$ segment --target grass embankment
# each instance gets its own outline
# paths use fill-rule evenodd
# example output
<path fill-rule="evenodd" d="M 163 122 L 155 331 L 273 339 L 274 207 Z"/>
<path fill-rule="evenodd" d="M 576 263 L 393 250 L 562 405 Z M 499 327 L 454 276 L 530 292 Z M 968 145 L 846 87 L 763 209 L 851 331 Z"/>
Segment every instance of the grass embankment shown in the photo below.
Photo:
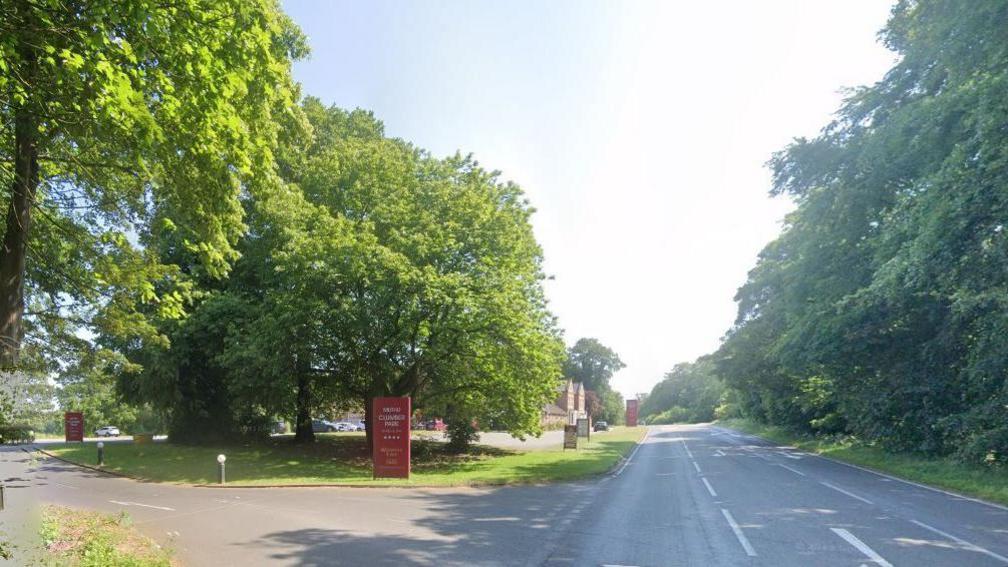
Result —
<path fill-rule="evenodd" d="M 151 444 L 109 443 L 105 445 L 105 469 L 139 479 L 186 484 L 212 484 L 217 482 L 217 454 L 226 453 L 226 477 L 229 485 L 294 485 L 337 484 L 383 486 L 444 486 L 520 484 L 571 480 L 604 473 L 632 449 L 643 434 L 643 428 L 619 428 L 609 432 L 592 435 L 591 442 L 576 451 L 556 448 L 518 452 L 475 444 L 467 455 L 448 454 L 444 443 L 426 440 L 414 440 L 412 444 L 412 476 L 410 480 L 390 479 L 372 480 L 370 461 L 363 435 L 320 434 L 312 445 L 294 445 L 289 438 L 277 438 L 261 443 L 231 446 L 202 447 L 155 443 Z M 66 460 L 91 465 L 95 463 L 96 449 L 93 443 L 48 446 L 44 450 Z"/>
<path fill-rule="evenodd" d="M 779 444 L 792 446 L 841 461 L 865 467 L 912 481 L 1003 504 L 1008 504 L 1008 471 L 983 468 L 943 458 L 900 453 L 890 453 L 879 447 L 865 444 L 850 438 L 837 439 L 802 436 L 783 428 L 740 419 L 719 420 L 718 425 L 756 435 Z"/>
<path fill-rule="evenodd" d="M 90 567 L 168 567 L 175 564 L 172 560 L 171 552 L 159 546 L 152 540 L 132 530 L 130 517 L 124 513 L 117 515 L 52 506 L 43 508 L 40 533 L 45 551 L 42 565 Z"/>

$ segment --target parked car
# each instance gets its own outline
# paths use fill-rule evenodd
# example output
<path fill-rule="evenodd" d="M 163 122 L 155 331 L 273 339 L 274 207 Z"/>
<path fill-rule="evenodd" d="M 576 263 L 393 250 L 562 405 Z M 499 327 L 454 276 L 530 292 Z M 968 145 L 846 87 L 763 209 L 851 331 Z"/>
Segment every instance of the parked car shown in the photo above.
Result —
<path fill-rule="evenodd" d="M 343 421 L 335 423 L 337 431 L 346 432 L 355 431 L 356 429 L 354 425 L 348 422 Z"/>
<path fill-rule="evenodd" d="M 604 431 L 608 431 L 609 427 L 608 422 L 600 420 L 594 423 L 594 432 Z"/>
<path fill-rule="evenodd" d="M 312 419 L 312 429 L 314 433 L 333 432 L 338 431 L 338 424 L 326 420 L 320 419 Z"/>
<path fill-rule="evenodd" d="M 120 437 L 120 431 L 117 427 L 113 426 L 105 426 L 95 430 L 95 435 L 98 437 Z"/>
<path fill-rule="evenodd" d="M 356 431 L 366 431 L 366 425 L 364 421 L 360 421 L 355 424 L 355 427 Z"/>

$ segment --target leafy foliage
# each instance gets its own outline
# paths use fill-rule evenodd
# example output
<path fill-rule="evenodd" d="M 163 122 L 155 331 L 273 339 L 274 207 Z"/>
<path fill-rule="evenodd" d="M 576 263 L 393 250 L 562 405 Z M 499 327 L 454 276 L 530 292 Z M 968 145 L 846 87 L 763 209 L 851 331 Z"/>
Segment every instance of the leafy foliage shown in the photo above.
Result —
<path fill-rule="evenodd" d="M 641 402 L 639 410 L 640 417 L 648 423 L 657 424 L 685 422 L 703 422 L 713 420 L 725 393 L 725 388 L 716 373 L 712 360 L 708 357 L 703 357 L 693 363 L 684 363 L 676 365 L 652 390 Z"/>
<path fill-rule="evenodd" d="M 893 449 L 957 455 L 969 461 L 1008 464 L 1008 353 L 1004 340 L 1008 326 L 1008 234 L 1008 129 L 1008 4 L 996 1 L 974 2 L 967 11 L 958 3 L 899 1 L 881 37 L 901 58 L 878 84 L 852 92 L 835 120 L 815 140 L 800 139 L 773 157 L 774 193 L 790 195 L 798 204 L 782 235 L 764 249 L 746 284 L 738 291 L 739 317 L 718 354 L 718 373 L 737 391 L 745 414 L 769 422 L 814 431 L 849 431 Z"/>

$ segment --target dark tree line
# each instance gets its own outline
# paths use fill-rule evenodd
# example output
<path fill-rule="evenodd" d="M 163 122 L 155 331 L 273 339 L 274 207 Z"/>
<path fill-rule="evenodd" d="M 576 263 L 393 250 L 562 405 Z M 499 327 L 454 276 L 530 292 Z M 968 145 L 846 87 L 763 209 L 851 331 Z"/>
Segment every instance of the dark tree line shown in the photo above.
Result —
<path fill-rule="evenodd" d="M 799 206 L 787 219 L 783 234 L 764 248 L 746 283 L 738 292 L 739 315 L 716 357 L 718 374 L 738 395 L 741 412 L 758 419 L 814 432 L 847 432 L 896 450 L 955 455 L 970 462 L 1008 463 L 1008 93 L 1008 2 L 992 0 L 966 3 L 951 1 L 900 1 L 880 37 L 900 58 L 879 83 L 853 91 L 832 122 L 815 139 L 798 139 L 771 159 L 774 194 L 790 196 Z"/>

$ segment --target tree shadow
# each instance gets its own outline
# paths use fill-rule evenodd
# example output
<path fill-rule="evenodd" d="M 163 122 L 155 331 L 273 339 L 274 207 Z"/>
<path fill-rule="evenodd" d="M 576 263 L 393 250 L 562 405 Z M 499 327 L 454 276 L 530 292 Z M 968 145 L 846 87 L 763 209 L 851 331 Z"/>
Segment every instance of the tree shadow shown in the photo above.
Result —
<path fill-rule="evenodd" d="M 561 535 L 566 528 L 561 521 L 570 513 L 570 509 L 590 496 L 598 487 L 593 483 L 568 483 L 563 485 L 508 487 L 467 492 L 420 491 L 405 497 L 402 503 L 406 509 L 424 509 L 425 516 L 410 520 L 406 533 L 395 530 L 403 521 L 395 521 L 396 509 L 390 508 L 390 529 L 385 531 L 361 528 L 361 530 L 308 528 L 273 532 L 263 537 L 236 545 L 260 548 L 271 560 L 309 567 L 351 565 L 508 565 L 542 562 L 546 557 L 548 541 Z"/>

